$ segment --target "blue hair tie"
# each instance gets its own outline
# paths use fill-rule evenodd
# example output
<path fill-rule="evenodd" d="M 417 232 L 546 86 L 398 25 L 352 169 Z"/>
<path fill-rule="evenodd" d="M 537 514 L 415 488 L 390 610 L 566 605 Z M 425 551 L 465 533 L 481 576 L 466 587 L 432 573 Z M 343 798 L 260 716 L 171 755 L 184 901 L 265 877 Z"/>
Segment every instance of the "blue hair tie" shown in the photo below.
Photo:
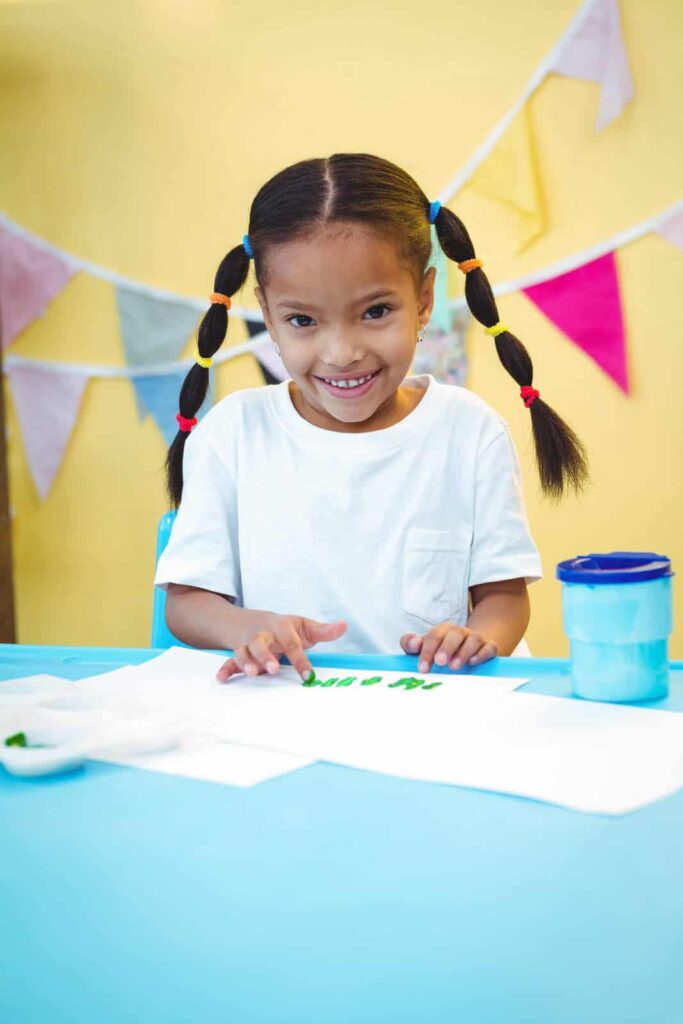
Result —
<path fill-rule="evenodd" d="M 248 234 L 243 235 L 243 245 L 246 252 L 250 260 L 254 257 L 249 240 Z"/>
<path fill-rule="evenodd" d="M 437 200 L 432 202 L 430 206 L 429 219 L 429 224 L 434 224 L 435 221 L 442 204 Z"/>

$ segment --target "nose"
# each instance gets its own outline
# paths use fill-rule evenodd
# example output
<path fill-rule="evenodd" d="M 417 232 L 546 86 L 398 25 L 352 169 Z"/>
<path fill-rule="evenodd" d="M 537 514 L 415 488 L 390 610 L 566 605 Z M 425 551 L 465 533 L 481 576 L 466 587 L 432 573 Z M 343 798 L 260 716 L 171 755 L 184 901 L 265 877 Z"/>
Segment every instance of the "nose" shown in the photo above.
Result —
<path fill-rule="evenodd" d="M 332 372 L 341 372 L 363 361 L 365 353 L 365 347 L 360 345 L 353 337 L 353 331 L 329 331 L 326 336 L 321 351 L 321 358 L 325 366 L 329 367 Z"/>

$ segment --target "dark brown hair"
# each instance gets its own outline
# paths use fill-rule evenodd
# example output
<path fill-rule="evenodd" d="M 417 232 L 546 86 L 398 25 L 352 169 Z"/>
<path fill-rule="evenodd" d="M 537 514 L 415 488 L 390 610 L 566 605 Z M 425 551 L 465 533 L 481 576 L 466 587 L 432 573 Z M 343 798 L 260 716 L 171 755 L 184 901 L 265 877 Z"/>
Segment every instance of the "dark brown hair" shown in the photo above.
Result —
<path fill-rule="evenodd" d="M 330 157 L 303 160 L 280 171 L 261 187 L 251 205 L 247 237 L 254 256 L 255 276 L 260 287 L 266 287 L 268 246 L 306 236 L 324 223 L 361 223 L 394 240 L 398 258 L 411 269 L 418 289 L 431 256 L 430 201 L 410 174 L 388 160 L 370 154 L 340 153 Z M 529 405 L 540 481 L 544 493 L 557 500 L 571 485 L 578 493 L 588 477 L 585 448 L 570 427 L 539 396 Z M 467 228 L 451 209 L 441 206 L 434 225 L 445 256 L 459 263 L 476 257 Z M 487 328 L 500 322 L 492 289 L 483 269 L 477 267 L 466 274 L 465 295 L 472 315 Z M 500 362 L 520 387 L 533 385 L 533 365 L 523 343 L 507 330 L 494 337 Z M 251 262 L 241 242 L 225 255 L 215 275 L 214 291 L 233 297 L 246 282 Z M 201 357 L 213 357 L 225 339 L 229 314 L 224 304 L 212 303 L 198 327 L 198 347 Z M 182 384 L 179 402 L 180 415 L 192 419 L 206 398 L 209 371 L 195 363 Z M 172 506 L 177 508 L 183 495 L 182 459 L 188 432 L 179 431 L 169 449 L 166 461 L 168 491 Z"/>

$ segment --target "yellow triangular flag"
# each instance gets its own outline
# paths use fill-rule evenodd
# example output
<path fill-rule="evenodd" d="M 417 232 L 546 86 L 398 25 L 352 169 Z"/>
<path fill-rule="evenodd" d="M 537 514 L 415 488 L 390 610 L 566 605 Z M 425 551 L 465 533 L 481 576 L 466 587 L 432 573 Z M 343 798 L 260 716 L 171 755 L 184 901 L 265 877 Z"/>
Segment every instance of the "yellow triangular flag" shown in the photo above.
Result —
<path fill-rule="evenodd" d="M 546 227 L 544 203 L 528 102 L 525 104 L 491 152 L 475 171 L 465 186 L 485 197 L 501 202 L 511 207 L 517 212 L 519 224 L 519 252 L 531 243 Z"/>

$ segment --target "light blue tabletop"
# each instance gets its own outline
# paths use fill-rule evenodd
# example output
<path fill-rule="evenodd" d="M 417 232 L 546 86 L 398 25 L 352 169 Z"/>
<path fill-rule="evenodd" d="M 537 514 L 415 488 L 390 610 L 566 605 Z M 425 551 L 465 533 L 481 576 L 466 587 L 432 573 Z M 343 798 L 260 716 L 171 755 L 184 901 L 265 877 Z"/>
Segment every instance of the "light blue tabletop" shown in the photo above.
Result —
<path fill-rule="evenodd" d="M 409 781 L 321 763 L 245 790 L 92 761 L 72 775 L 30 780 L 0 772 L 0 1020 L 22 1024 L 193 1024 L 208 1021 L 235 1024 L 677 1024 L 683 1023 L 683 791 L 622 817 L 583 814 L 531 800 L 465 788 Z M 146 660 L 160 651 L 0 645 L 0 679 L 45 672 L 74 679 Z M 569 665 L 564 660 L 500 658 L 468 673 L 531 677 L 527 690 L 570 697 Z M 310 652 L 311 664 L 416 671 L 415 656 L 354 658 Z M 674 662 L 670 697 L 650 706 L 683 711 L 683 662 Z"/>

